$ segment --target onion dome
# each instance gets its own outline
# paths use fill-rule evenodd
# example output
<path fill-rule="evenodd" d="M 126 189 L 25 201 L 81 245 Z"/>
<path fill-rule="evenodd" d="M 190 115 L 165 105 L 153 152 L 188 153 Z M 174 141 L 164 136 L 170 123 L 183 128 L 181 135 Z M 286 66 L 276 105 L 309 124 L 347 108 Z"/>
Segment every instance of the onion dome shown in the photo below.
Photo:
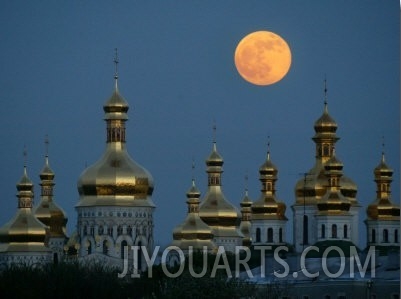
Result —
<path fill-rule="evenodd" d="M 45 164 L 40 174 L 41 184 L 40 182 L 41 190 L 41 199 L 38 205 L 34 210 L 34 214 L 38 220 L 48 227 L 49 238 L 55 237 L 62 238 L 66 238 L 66 224 L 68 220 L 65 213 L 62 208 L 59 207 L 53 199 L 54 179 L 55 175 L 49 165 L 48 157 L 46 154 L 45 160 Z"/>
<path fill-rule="evenodd" d="M 270 155 L 270 151 L 268 151 L 266 161 L 260 166 L 259 171 L 260 176 L 259 179 L 262 184 L 261 194 L 258 200 L 252 204 L 252 220 L 258 220 L 262 219 L 269 220 L 287 220 L 286 215 L 285 217 L 286 205 L 282 202 L 276 199 L 276 195 L 275 182 L 277 181 L 277 177 L 278 171 L 275 165 L 271 162 Z"/>
<path fill-rule="evenodd" d="M 216 142 L 213 142 L 213 149 L 206 161 L 208 178 L 208 190 L 200 206 L 199 215 L 206 224 L 213 228 L 214 235 L 218 237 L 222 236 L 227 237 L 242 237 L 240 233 L 237 229 L 240 220 L 238 212 L 235 206 L 233 205 L 226 199 L 221 187 L 221 176 L 223 171 L 222 168 L 224 162 L 217 150 Z"/>
<path fill-rule="evenodd" d="M 322 115 L 315 121 L 314 126 L 314 127 L 316 134 L 323 133 L 335 133 L 338 127 L 338 126 L 336 122 L 330 115 L 328 111 L 328 106 L 326 101 L 324 104 L 324 110 Z"/>
<path fill-rule="evenodd" d="M 368 206 L 367 210 L 368 220 L 400 220 L 400 207 L 391 201 L 391 186 L 393 171 L 386 163 L 384 153 L 382 153 L 382 158 L 378 166 L 375 167 L 374 172 L 375 180 L 377 188 L 376 191 L 376 198 L 374 202 Z"/>
<path fill-rule="evenodd" d="M 126 140 L 125 123 L 128 118 L 127 113 L 129 107 L 126 101 L 119 92 L 117 84 L 117 76 L 115 76 L 115 89 L 112 95 L 106 102 L 104 106 L 105 120 L 107 125 L 106 134 L 107 132 L 106 140 L 107 142 L 106 149 L 102 157 L 93 165 L 87 168 L 81 175 L 78 181 L 78 191 L 80 195 L 80 200 L 77 207 L 92 206 L 142 206 L 155 207 L 151 197 L 153 190 L 153 178 L 149 172 L 130 157 L 126 148 Z"/>
<path fill-rule="evenodd" d="M 196 188 L 194 179 L 192 181 L 192 187 L 188 190 L 187 195 L 188 213 L 186 218 L 183 223 L 177 226 L 173 231 L 173 241 L 172 245 L 180 248 L 183 250 L 188 250 L 190 245 L 195 250 L 202 250 L 205 245 L 208 250 L 213 250 L 215 246 L 212 240 L 213 238 L 213 233 L 211 229 L 199 216 L 200 191 Z"/>
<path fill-rule="evenodd" d="M 326 176 L 328 180 L 328 188 L 326 193 L 318 203 L 317 205 L 320 214 L 347 214 L 349 210 L 351 205 L 350 201 L 345 198 L 342 194 L 340 188 L 340 179 L 342 175 L 343 163 L 339 160 L 338 160 L 335 154 L 335 151 L 333 151 L 333 155 L 330 159 L 325 165 L 325 170 Z"/>
<path fill-rule="evenodd" d="M 18 184 L 16 185 L 18 192 L 17 196 L 18 200 L 18 209 L 16 215 L 6 224 L 0 228 L 0 252 L 51 252 L 45 245 L 46 239 L 46 227 L 33 215 L 32 210 L 34 193 L 33 192 L 33 182 L 28 178 L 26 167 L 24 167 L 24 173 Z"/>
<path fill-rule="evenodd" d="M 245 193 L 245 194 L 241 202 L 240 202 L 242 218 L 241 217 L 240 228 L 240 232 L 241 232 L 243 236 L 243 240 L 242 244 L 245 246 L 250 246 L 252 242 L 251 241 L 251 210 L 252 202 L 248 195 L 248 191 L 246 188 Z"/>
<path fill-rule="evenodd" d="M 301 205 L 305 204 L 309 205 L 318 203 L 326 193 L 327 189 L 327 178 L 325 174 L 325 170 L 324 165 L 332 158 L 336 142 L 340 139 L 336 134 L 337 124 L 333 118 L 329 115 L 327 101 L 325 101 L 323 114 L 321 116 L 314 124 L 315 134 L 313 138 L 312 138 L 316 145 L 315 148 L 315 164 L 295 185 L 296 204 Z M 341 192 L 346 199 L 350 201 L 352 205 L 359 205 L 356 198 L 357 191 L 357 187 L 353 180 L 344 175 L 342 175 L 340 179 L 340 186 Z"/>

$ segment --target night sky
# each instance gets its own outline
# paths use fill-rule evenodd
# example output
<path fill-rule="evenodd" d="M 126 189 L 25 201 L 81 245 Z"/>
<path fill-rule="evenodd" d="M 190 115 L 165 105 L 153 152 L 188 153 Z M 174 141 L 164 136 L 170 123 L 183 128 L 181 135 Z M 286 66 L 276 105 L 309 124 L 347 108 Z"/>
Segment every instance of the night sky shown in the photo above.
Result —
<path fill-rule="evenodd" d="M 0 79 L 1 119 L 0 224 L 6 223 L 14 214 L 17 206 L 15 185 L 22 175 L 24 162 L 23 149 L 26 144 L 28 174 L 35 184 L 35 202 L 40 201 L 39 174 L 44 164 L 45 134 L 50 138 L 49 153 L 50 165 L 56 174 L 55 200 L 68 214 L 68 235 L 76 226 L 77 181 L 84 168 L 97 161 L 105 149 L 105 123 L 103 119 L 103 104 L 111 96 L 114 86 L 114 47 L 119 51 L 119 90 L 130 105 L 127 127 L 127 146 L 131 157 L 151 172 L 155 182 L 153 200 L 157 206 L 155 214 L 155 245 L 168 245 L 172 238 L 172 229 L 184 220 L 186 213 L 185 194 L 191 183 L 193 157 L 196 165 L 194 175 L 198 187 L 204 195 L 207 185 L 205 160 L 212 148 L 213 124 L 217 127 L 216 137 L 218 150 L 224 159 L 223 189 L 227 198 L 238 207 L 244 193 L 245 184 L 244 175 L 249 174 L 249 195 L 254 201 L 260 195 L 259 168 L 266 158 L 267 140 L 270 135 L 272 161 L 278 168 L 277 197 L 287 204 L 287 241 L 292 242 L 292 210 L 295 182 L 314 165 L 313 123 L 323 113 L 324 91 L 323 81 L 327 78 L 329 112 L 339 125 L 336 155 L 344 164 L 344 173 L 358 184 L 358 200 L 363 206 L 360 212 L 360 246 L 365 247 L 365 208 L 375 197 L 374 168 L 380 161 L 384 136 L 386 160 L 394 170 L 393 201 L 400 203 L 400 117 L 400 7 L 397 1 L 281 1 L 0 1 Z M 236 45 L 247 34 L 258 30 L 268 30 L 280 35 L 288 42 L 292 52 L 292 65 L 286 77 L 275 85 L 257 86 L 246 82 L 236 71 L 233 58 Z"/>

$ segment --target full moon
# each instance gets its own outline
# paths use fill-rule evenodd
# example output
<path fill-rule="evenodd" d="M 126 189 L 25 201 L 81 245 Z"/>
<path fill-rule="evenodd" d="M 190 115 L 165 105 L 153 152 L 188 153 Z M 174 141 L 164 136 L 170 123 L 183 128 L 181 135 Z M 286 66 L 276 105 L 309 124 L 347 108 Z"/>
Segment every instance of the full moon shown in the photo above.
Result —
<path fill-rule="evenodd" d="M 268 31 L 258 31 L 249 34 L 242 39 L 237 46 L 234 57 L 236 68 L 240 75 L 247 81 L 256 85 L 271 85 L 281 80 L 288 73 L 291 63 L 291 52 L 289 47 L 285 40 L 278 35 Z"/>

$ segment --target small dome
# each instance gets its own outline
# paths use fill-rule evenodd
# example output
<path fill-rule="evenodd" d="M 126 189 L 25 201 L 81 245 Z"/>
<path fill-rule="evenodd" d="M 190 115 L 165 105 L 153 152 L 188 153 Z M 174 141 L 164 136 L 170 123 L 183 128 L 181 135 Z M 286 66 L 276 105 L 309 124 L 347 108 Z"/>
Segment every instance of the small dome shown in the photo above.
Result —
<path fill-rule="evenodd" d="M 224 162 L 223 163 L 223 159 L 217 151 L 217 147 L 215 141 L 213 144 L 213 149 L 211 153 L 207 159 L 206 160 L 206 165 L 209 166 L 222 166 Z"/>
<path fill-rule="evenodd" d="M 276 166 L 272 163 L 270 157 L 270 153 L 268 152 L 266 161 L 261 165 L 259 169 L 259 173 L 262 175 L 273 175 L 273 176 L 277 175 L 278 171 Z"/>
<path fill-rule="evenodd" d="M 46 156 L 45 159 L 45 164 L 40 174 L 40 179 L 43 180 L 53 180 L 55 175 L 52 169 L 50 168 L 48 160 L 48 156 Z"/>
<path fill-rule="evenodd" d="M 374 172 L 375 176 L 378 177 L 392 177 L 393 173 L 393 170 L 386 164 L 385 159 L 384 152 L 382 155 L 382 158 L 379 164 L 375 167 Z"/>
<path fill-rule="evenodd" d="M 329 115 L 328 111 L 327 102 L 325 102 L 324 111 L 320 118 L 319 119 L 315 121 L 314 128 L 316 133 L 322 133 L 327 132 L 332 133 L 336 132 L 338 126 L 334 119 Z"/>
<path fill-rule="evenodd" d="M 125 120 L 128 119 L 126 112 L 127 114 L 129 107 L 129 106 L 127 102 L 124 98 L 119 92 L 117 88 L 116 88 L 113 93 L 111 97 L 107 100 L 103 107 L 105 114 L 105 119 L 121 119 Z"/>

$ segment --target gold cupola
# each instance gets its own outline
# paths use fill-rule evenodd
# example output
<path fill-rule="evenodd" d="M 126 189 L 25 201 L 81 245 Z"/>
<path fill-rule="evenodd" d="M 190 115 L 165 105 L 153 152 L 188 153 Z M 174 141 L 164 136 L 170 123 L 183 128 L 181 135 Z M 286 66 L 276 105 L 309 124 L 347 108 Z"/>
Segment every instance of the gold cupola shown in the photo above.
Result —
<path fill-rule="evenodd" d="M 183 250 L 188 250 L 190 245 L 195 250 L 203 250 L 203 247 L 206 246 L 208 250 L 214 250 L 216 246 L 215 245 L 212 240 L 213 238 L 213 232 L 211 228 L 199 217 L 200 192 L 195 185 L 194 179 L 192 179 L 192 185 L 186 194 L 187 198 L 188 210 L 187 216 L 183 223 L 177 226 L 173 231 L 173 241 L 172 245 L 180 248 Z"/>
<path fill-rule="evenodd" d="M 244 196 L 241 202 L 240 201 L 241 211 L 241 216 L 240 231 L 243 235 L 243 239 L 242 244 L 249 247 L 250 246 L 252 242 L 251 235 L 251 212 L 252 202 L 248 194 L 248 190 L 246 187 Z"/>
<path fill-rule="evenodd" d="M 252 220 L 287 220 L 286 215 L 285 217 L 286 205 L 282 202 L 276 199 L 276 192 L 275 183 L 276 185 L 278 171 L 276 166 L 272 162 L 270 156 L 270 147 L 267 152 L 267 157 L 264 163 L 260 166 L 259 171 L 259 179 L 262 184 L 261 194 L 258 200 L 252 204 Z"/>
<path fill-rule="evenodd" d="M 314 126 L 315 134 L 312 139 L 315 143 L 315 164 L 296 184 L 295 188 L 296 204 L 302 205 L 304 204 L 316 204 L 326 194 L 327 182 L 324 166 L 331 158 L 337 141 L 340 139 L 336 134 L 338 126 L 336 122 L 330 114 L 328 110 L 326 80 L 325 83 L 324 92 L 325 96 L 324 107 L 322 115 L 315 121 Z M 340 178 L 340 185 L 341 193 L 354 205 L 358 205 L 356 198 L 357 190 L 357 186 L 351 179 L 344 175 Z"/>
<path fill-rule="evenodd" d="M 349 200 L 345 198 L 341 192 L 340 187 L 340 179 L 342 175 L 343 163 L 339 160 L 338 160 L 335 154 L 335 150 L 333 149 L 332 157 L 327 162 L 324 167 L 325 169 L 326 178 L 328 181 L 328 188 L 326 193 L 317 204 L 319 214 L 340 215 L 344 214 L 348 214 L 351 204 Z"/>
<path fill-rule="evenodd" d="M 400 207 L 391 201 L 391 186 L 393 171 L 385 162 L 385 156 L 383 151 L 381 160 L 378 166 L 376 166 L 374 170 L 374 174 L 376 185 L 376 198 L 374 202 L 368 206 L 367 210 L 368 220 L 400 220 Z"/>
<path fill-rule="evenodd" d="M 126 148 L 126 130 L 125 123 L 128 119 L 127 113 L 129 108 L 128 103 L 120 93 L 118 88 L 117 61 L 115 58 L 116 72 L 114 77 L 115 81 L 115 87 L 111 96 L 105 103 L 103 108 L 105 113 L 106 129 L 106 149 L 102 157 L 93 165 L 87 168 L 81 175 L 78 181 L 78 191 L 81 198 L 76 207 L 95 206 L 142 206 L 155 207 L 151 197 L 153 190 L 153 178 L 149 172 L 130 157 Z"/>
<path fill-rule="evenodd" d="M 46 226 L 37 219 L 32 212 L 34 194 L 33 191 L 33 184 L 27 174 L 26 166 L 24 166 L 24 171 L 22 177 L 16 186 L 18 191 L 17 197 L 18 199 L 18 210 L 14 217 L 6 224 L 0 228 L 0 252 L 50 252 L 50 249 L 46 248 L 47 236 L 47 231 Z"/>
<path fill-rule="evenodd" d="M 34 213 L 37 219 L 38 219 L 44 224 L 48 227 L 49 238 L 55 237 L 58 238 L 66 238 L 66 224 L 68 220 L 65 213 L 62 208 L 57 205 L 53 198 L 54 183 L 54 179 L 55 175 L 52 169 L 50 168 L 48 154 L 46 154 L 45 159 L 45 164 L 40 174 L 41 184 L 40 182 L 41 190 L 41 199 L 38 205 L 34 210 Z M 45 143 L 48 143 L 47 139 Z"/>
<path fill-rule="evenodd" d="M 226 198 L 222 190 L 222 183 L 221 181 L 223 172 L 222 167 L 224 163 L 223 159 L 217 151 L 216 141 L 213 141 L 213 148 L 211 153 L 206 160 L 208 180 L 208 190 L 203 200 L 200 205 L 199 215 L 206 224 L 213 228 L 214 236 L 237 237 L 241 237 L 241 235 L 237 229 L 240 219 L 237 209 Z"/>

